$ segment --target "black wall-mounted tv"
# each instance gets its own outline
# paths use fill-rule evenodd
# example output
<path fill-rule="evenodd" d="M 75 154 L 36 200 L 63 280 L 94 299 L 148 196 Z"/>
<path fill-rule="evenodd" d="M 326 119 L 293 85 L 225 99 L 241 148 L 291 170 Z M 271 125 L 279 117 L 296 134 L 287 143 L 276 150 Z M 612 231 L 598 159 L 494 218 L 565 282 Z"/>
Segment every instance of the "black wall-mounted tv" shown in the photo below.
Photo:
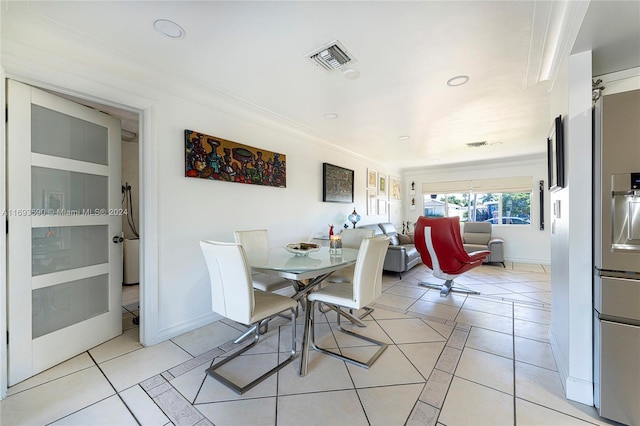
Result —
<path fill-rule="evenodd" d="M 548 167 L 548 180 L 549 190 L 556 190 L 565 187 L 564 158 L 564 136 L 562 115 L 558 115 L 555 119 L 547 139 Z"/>

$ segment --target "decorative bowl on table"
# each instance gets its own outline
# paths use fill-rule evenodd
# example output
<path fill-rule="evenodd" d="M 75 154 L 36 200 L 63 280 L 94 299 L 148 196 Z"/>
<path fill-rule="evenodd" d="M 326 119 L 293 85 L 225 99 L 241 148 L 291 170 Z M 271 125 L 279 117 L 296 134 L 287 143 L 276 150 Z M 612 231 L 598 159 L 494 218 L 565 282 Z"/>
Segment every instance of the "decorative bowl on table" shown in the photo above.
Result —
<path fill-rule="evenodd" d="M 318 244 L 306 242 L 301 242 L 299 243 L 290 243 L 285 246 L 285 249 L 289 252 L 294 254 L 297 256 L 307 256 L 309 253 L 318 251 L 321 248 Z"/>

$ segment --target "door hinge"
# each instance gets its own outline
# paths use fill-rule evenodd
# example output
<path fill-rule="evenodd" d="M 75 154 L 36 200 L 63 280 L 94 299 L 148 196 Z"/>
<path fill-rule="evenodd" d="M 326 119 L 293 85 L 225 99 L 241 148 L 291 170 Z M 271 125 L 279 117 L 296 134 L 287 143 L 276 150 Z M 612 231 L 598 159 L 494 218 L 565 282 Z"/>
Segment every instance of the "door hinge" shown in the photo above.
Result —
<path fill-rule="evenodd" d="M 9 106 L 5 107 L 5 123 L 8 123 L 8 107 Z"/>
<path fill-rule="evenodd" d="M 9 340 L 9 332 L 7 329 L 6 336 L 6 343 L 8 346 Z"/>

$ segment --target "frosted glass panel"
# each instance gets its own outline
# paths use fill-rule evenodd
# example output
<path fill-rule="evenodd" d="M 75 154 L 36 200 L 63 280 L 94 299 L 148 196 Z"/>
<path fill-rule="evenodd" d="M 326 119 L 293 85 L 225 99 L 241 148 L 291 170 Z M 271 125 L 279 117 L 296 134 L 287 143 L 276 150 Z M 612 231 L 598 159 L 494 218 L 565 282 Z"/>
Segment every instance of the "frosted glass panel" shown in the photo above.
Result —
<path fill-rule="evenodd" d="M 108 164 L 108 131 L 105 127 L 73 117 L 36 105 L 32 105 L 31 125 L 32 137 L 32 152 L 72 159 L 106 165 Z"/>
<path fill-rule="evenodd" d="M 49 214 L 54 214 L 61 209 L 65 210 L 65 214 L 69 214 L 69 210 L 79 214 L 94 212 L 101 209 L 108 209 L 108 178 L 103 176 L 32 166 L 32 209 Z"/>
<path fill-rule="evenodd" d="M 32 291 L 32 338 L 36 338 L 101 314 L 107 312 L 109 299 L 108 274 L 97 276 L 61 284 Z"/>
<path fill-rule="evenodd" d="M 107 263 L 109 259 L 109 238 L 107 225 L 97 225 L 93 226 L 57 227 L 32 228 L 32 276 L 39 275 L 93 265 Z"/>

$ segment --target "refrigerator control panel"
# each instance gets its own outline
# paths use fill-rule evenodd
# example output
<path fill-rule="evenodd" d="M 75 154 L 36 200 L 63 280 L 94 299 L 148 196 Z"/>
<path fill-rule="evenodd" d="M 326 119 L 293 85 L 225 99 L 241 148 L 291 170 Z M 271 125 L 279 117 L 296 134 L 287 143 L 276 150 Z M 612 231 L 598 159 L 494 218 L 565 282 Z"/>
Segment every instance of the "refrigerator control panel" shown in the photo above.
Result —
<path fill-rule="evenodd" d="M 635 172 L 637 173 L 631 173 L 631 189 L 635 190 L 639 190 L 640 188 L 640 172 Z"/>

